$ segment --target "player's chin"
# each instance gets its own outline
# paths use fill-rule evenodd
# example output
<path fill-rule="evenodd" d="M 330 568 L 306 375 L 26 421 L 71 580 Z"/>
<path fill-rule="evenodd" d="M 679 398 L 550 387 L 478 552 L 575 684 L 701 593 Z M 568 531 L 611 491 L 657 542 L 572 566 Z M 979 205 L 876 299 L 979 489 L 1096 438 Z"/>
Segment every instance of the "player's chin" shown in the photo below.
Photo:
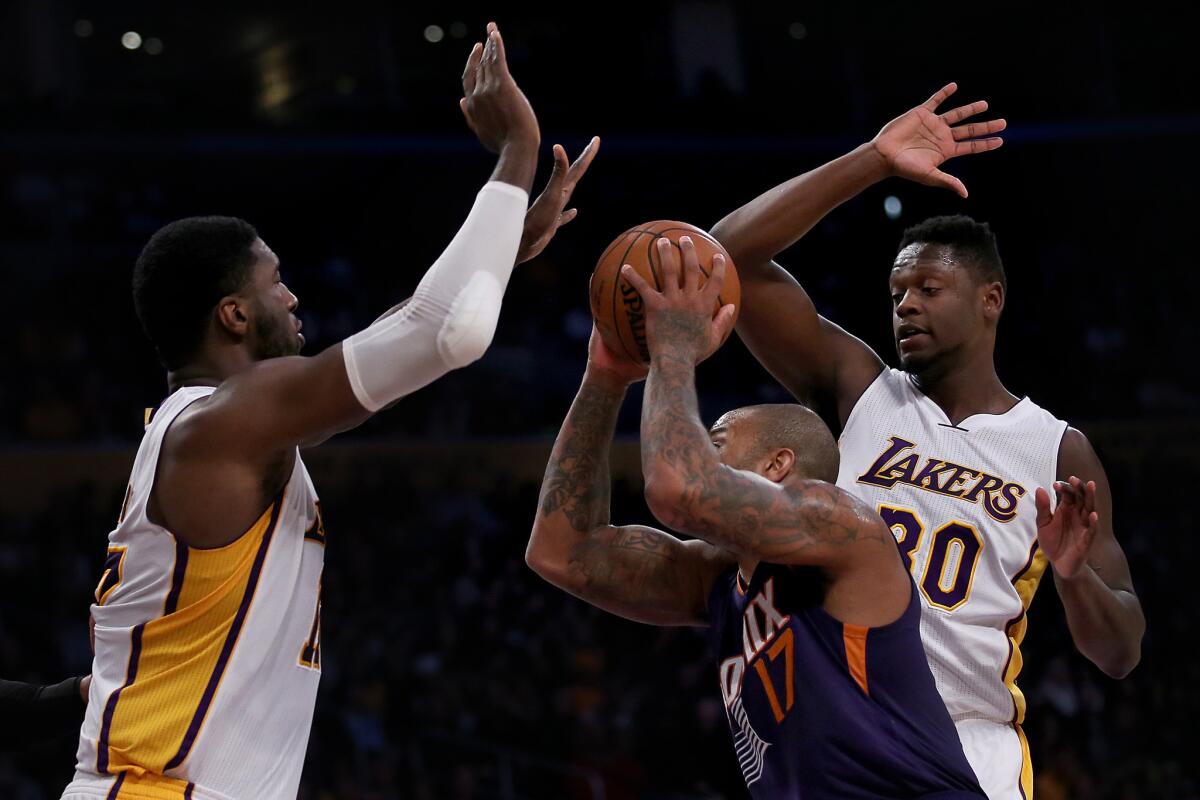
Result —
<path fill-rule="evenodd" d="M 899 351 L 900 364 L 903 370 L 912 373 L 920 373 L 926 370 L 936 362 L 936 355 L 931 352 L 917 350 L 911 351 Z"/>

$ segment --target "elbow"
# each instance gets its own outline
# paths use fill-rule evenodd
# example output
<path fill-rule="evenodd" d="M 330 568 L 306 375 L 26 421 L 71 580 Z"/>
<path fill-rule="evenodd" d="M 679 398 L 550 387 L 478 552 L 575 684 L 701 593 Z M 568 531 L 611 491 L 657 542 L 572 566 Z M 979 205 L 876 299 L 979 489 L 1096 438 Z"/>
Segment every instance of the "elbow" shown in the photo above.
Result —
<path fill-rule="evenodd" d="M 651 512 L 663 525 L 678 530 L 688 530 L 688 499 L 683 482 L 674 474 L 666 470 L 656 470 L 645 477 L 644 498 Z"/>
<path fill-rule="evenodd" d="M 527 548 L 525 556 L 525 563 L 531 570 L 544 580 L 553 585 L 563 589 L 569 590 L 569 579 L 570 571 L 567 567 L 566 560 L 555 556 L 546 546 L 539 545 L 537 529 L 535 525 L 534 533 Z"/>
<path fill-rule="evenodd" d="M 1124 642 L 1104 659 L 1103 663 L 1097 662 L 1097 666 L 1110 678 L 1120 680 L 1129 676 L 1140 662 L 1142 654 L 1142 640 L 1144 633 L 1144 620 L 1137 630 Z"/>
<path fill-rule="evenodd" d="M 1102 661 L 1098 661 L 1097 665 L 1105 675 L 1115 680 L 1120 680 L 1128 677 L 1140 662 L 1141 656 L 1140 642 Z"/>
<path fill-rule="evenodd" d="M 476 273 L 453 302 L 438 334 L 436 343 L 439 354 L 446 366 L 452 369 L 464 367 L 482 358 L 492 341 L 497 327 L 503 296 L 503 288 L 491 273 L 481 271 Z"/>

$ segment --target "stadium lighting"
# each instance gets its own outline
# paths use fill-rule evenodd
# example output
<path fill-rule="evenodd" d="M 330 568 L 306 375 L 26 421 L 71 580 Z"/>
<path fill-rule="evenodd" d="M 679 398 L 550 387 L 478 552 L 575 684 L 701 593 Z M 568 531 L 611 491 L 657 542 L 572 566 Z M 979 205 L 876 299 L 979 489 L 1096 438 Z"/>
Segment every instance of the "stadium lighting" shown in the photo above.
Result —
<path fill-rule="evenodd" d="M 431 43 L 441 42 L 445 35 L 443 29 L 437 25 L 428 25 L 424 31 L 424 38 Z"/>
<path fill-rule="evenodd" d="M 94 27 L 90 20 L 84 19 L 80 19 L 75 22 L 74 27 L 74 32 L 77 37 L 82 38 L 88 38 L 94 33 Z"/>
<path fill-rule="evenodd" d="M 885 214 L 889 219 L 896 220 L 901 216 L 902 210 L 902 204 L 899 198 L 895 196 L 888 196 L 884 201 L 884 210 Z"/>
<path fill-rule="evenodd" d="M 142 44 L 142 37 L 135 31 L 129 31 L 122 34 L 121 41 L 122 46 L 129 50 L 137 50 Z"/>
<path fill-rule="evenodd" d="M 804 39 L 807 35 L 807 28 L 802 22 L 794 22 L 789 27 L 789 34 L 793 39 L 800 40 Z"/>
<path fill-rule="evenodd" d="M 147 54 L 152 55 L 160 55 L 163 51 L 163 42 L 159 39 L 155 37 L 149 37 L 143 42 L 143 47 Z"/>

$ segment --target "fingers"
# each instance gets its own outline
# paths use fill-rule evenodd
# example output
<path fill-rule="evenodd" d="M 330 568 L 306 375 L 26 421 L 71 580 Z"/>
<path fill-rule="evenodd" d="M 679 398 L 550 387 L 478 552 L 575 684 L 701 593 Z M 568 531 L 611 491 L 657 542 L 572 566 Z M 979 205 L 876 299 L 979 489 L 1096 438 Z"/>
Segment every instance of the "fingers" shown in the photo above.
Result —
<path fill-rule="evenodd" d="M 660 265 L 662 292 L 665 296 L 672 296 L 678 294 L 681 286 L 681 265 L 680 254 L 667 237 L 662 236 L 655 243 L 658 252 Z M 680 246 L 682 249 L 682 238 Z"/>
<path fill-rule="evenodd" d="M 936 169 L 927 176 L 929 185 L 938 186 L 953 191 L 963 198 L 967 198 L 968 194 L 966 187 L 960 179 L 939 169 Z"/>
<path fill-rule="evenodd" d="M 954 125 L 967 118 L 983 112 L 988 109 L 988 105 L 987 101 L 977 101 L 973 103 L 955 108 L 940 115 L 942 120 L 949 125 Z"/>
<path fill-rule="evenodd" d="M 1006 120 L 1001 119 L 983 122 L 966 124 L 950 129 L 954 140 L 959 141 L 988 136 L 1003 131 L 1006 127 Z"/>
<path fill-rule="evenodd" d="M 727 271 L 726 259 L 722 254 L 718 253 L 713 256 L 711 273 L 703 291 L 704 299 L 709 303 L 715 305 L 719 300 L 720 293 L 723 287 Z"/>
<path fill-rule="evenodd" d="M 562 213 L 559 218 L 557 223 L 558 227 L 565 225 L 574 219 L 575 219 L 578 214 L 578 209 L 572 208 Z"/>
<path fill-rule="evenodd" d="M 981 139 L 974 139 L 967 141 L 958 142 L 955 149 L 954 156 L 959 156 L 985 152 L 999 148 L 1003 144 L 1003 140 L 1000 136 Z"/>
<path fill-rule="evenodd" d="M 462 78 L 464 95 L 470 95 L 474 90 L 477 80 L 477 75 L 484 48 L 482 43 L 476 43 L 473 47 L 469 55 Z"/>
<path fill-rule="evenodd" d="M 1040 528 L 1047 526 L 1052 522 L 1053 516 L 1050 507 L 1050 496 L 1046 489 L 1038 487 L 1035 492 L 1035 505 L 1037 513 L 1036 522 L 1037 527 Z"/>
<path fill-rule="evenodd" d="M 593 160 L 600 147 L 600 140 L 599 136 L 594 136 L 572 164 L 567 172 L 567 183 L 568 191 L 572 190 L 585 173 Z"/>
<path fill-rule="evenodd" d="M 1084 511 L 1094 516 L 1096 515 L 1096 486 L 1095 481 L 1088 481 L 1085 488 L 1084 503 Z"/>
<path fill-rule="evenodd" d="M 489 38 L 494 42 L 493 57 L 493 65 L 498 76 L 508 76 L 508 71 L 505 48 L 503 39 L 495 22 L 490 22 L 488 26 Z"/>
<path fill-rule="evenodd" d="M 951 82 L 938 91 L 923 104 L 923 107 L 932 112 L 936 111 L 937 107 L 953 94 L 957 89 L 957 83 Z"/>
<path fill-rule="evenodd" d="M 651 303 L 651 299 L 660 297 L 661 293 L 644 278 L 629 264 L 624 264 L 621 269 L 621 275 L 638 293 L 647 304 Z"/>
<path fill-rule="evenodd" d="M 700 268 L 698 258 L 693 240 L 688 236 L 680 236 L 679 245 L 683 274 L 683 285 L 685 290 L 689 295 L 698 292 L 703 274 Z"/>
<path fill-rule="evenodd" d="M 725 342 L 733 330 L 736 318 L 736 307 L 732 304 L 725 304 L 718 312 L 713 322 L 714 340 L 719 346 Z"/>
<path fill-rule="evenodd" d="M 488 28 L 488 34 L 484 44 L 479 64 L 479 81 L 487 85 L 492 79 L 495 72 L 496 45 L 496 39 L 493 33 L 494 23 L 489 23 Z"/>

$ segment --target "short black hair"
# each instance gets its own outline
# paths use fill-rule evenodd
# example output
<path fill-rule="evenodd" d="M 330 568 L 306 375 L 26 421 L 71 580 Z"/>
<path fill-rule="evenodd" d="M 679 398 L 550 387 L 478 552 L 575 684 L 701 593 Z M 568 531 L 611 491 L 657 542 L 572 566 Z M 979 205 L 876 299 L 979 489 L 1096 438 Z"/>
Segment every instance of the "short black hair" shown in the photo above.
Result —
<path fill-rule="evenodd" d="M 977 276 L 987 282 L 998 282 L 1007 291 L 1006 275 L 998 250 L 996 236 L 987 223 L 980 223 L 965 214 L 932 217 L 905 230 L 898 248 L 898 252 L 913 243 L 921 243 L 947 246 L 952 250 L 957 261 L 975 271 Z"/>
<path fill-rule="evenodd" d="M 150 238 L 136 261 L 132 284 L 135 309 L 144 330 L 167 369 L 176 369 L 194 356 L 202 341 L 209 314 L 221 298 L 242 288 L 248 280 L 254 257 L 251 247 L 258 237 L 256 229 L 242 219 L 221 216 L 187 217 L 165 225 Z"/>
<path fill-rule="evenodd" d="M 803 477 L 834 483 L 838 477 L 840 456 L 836 441 L 827 426 L 815 412 L 797 403 L 751 405 L 737 409 L 735 413 L 748 415 L 754 429 L 755 439 L 751 452 L 756 459 L 779 448 L 788 448 L 794 452 L 796 472 Z"/>

